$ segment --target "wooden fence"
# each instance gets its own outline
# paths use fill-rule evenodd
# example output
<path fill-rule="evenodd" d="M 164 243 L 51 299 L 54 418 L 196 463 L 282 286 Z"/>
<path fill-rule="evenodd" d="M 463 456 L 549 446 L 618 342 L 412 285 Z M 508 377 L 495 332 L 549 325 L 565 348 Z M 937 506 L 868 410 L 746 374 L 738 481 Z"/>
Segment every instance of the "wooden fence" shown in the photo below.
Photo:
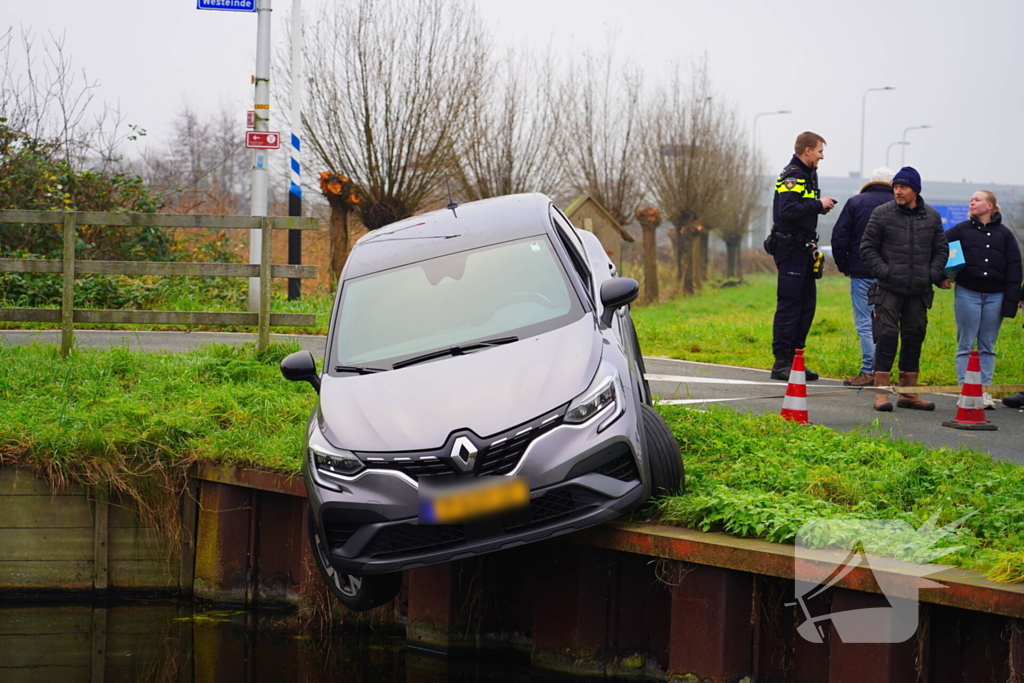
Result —
<path fill-rule="evenodd" d="M 59 261 L 55 259 L 18 259 L 0 258 L 0 272 L 63 274 L 63 293 L 61 309 L 17 308 L 0 308 L 0 321 L 17 322 L 60 322 L 62 331 L 61 352 L 66 356 L 74 343 L 74 323 L 239 326 L 257 326 L 257 347 L 264 350 L 269 342 L 269 327 L 274 326 L 314 326 L 314 314 L 270 314 L 271 278 L 316 278 L 316 266 L 271 264 L 272 229 L 316 230 L 317 218 L 240 216 L 0 210 L 0 224 L 50 224 L 63 226 L 63 258 Z M 74 309 L 74 282 L 77 274 L 149 275 L 210 277 L 217 276 L 260 278 L 260 304 L 258 312 L 227 312 L 100 310 Z M 262 252 L 259 264 L 75 260 L 76 228 L 81 225 L 113 227 L 154 228 L 256 229 L 262 230 Z"/>

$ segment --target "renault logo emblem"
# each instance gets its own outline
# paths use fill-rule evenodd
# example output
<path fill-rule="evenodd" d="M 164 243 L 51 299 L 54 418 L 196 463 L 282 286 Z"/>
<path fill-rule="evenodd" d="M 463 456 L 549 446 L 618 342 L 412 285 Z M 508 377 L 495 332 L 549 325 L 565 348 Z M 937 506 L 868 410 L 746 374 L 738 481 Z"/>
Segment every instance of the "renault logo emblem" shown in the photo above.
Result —
<path fill-rule="evenodd" d="M 476 446 L 466 436 L 460 436 L 455 441 L 453 445 L 450 457 L 453 464 L 463 473 L 471 472 L 474 468 L 478 450 Z"/>

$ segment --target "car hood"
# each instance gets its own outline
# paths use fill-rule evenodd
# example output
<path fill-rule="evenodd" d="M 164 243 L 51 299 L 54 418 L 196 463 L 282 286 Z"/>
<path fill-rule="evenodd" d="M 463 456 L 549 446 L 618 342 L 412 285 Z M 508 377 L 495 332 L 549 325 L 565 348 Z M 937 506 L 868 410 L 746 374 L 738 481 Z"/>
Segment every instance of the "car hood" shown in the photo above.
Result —
<path fill-rule="evenodd" d="M 367 375 L 323 376 L 320 397 L 320 424 L 330 442 L 340 448 L 365 452 L 411 451 L 440 448 L 454 430 L 469 429 L 483 439 L 521 424 L 572 400 L 586 389 L 596 373 L 601 355 L 601 336 L 596 332 L 594 318 L 588 315 L 568 326 L 514 343 L 390 371 Z"/>

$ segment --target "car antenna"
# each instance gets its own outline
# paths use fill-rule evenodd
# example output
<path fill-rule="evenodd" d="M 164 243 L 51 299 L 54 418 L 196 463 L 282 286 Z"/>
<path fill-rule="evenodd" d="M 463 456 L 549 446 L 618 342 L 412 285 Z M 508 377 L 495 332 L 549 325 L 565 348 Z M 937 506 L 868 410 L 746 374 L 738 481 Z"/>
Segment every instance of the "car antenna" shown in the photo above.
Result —
<path fill-rule="evenodd" d="M 447 190 L 449 199 L 449 203 L 446 208 L 452 211 L 454 216 L 457 218 L 456 208 L 459 206 L 454 201 L 452 197 L 449 179 L 447 172 L 445 176 Z"/>

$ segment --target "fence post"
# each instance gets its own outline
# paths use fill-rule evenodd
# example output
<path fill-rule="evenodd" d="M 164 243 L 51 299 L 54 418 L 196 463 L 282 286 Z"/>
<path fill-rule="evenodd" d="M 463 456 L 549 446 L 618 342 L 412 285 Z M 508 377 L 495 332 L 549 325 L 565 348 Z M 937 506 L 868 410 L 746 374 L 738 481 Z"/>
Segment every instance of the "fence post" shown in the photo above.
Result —
<path fill-rule="evenodd" d="M 63 288 L 61 312 L 61 355 L 67 358 L 73 345 L 74 339 L 73 317 L 75 268 L 76 218 L 75 212 L 67 212 L 64 217 L 63 228 Z"/>
<path fill-rule="evenodd" d="M 272 234 L 273 219 L 269 217 L 262 217 L 262 234 L 260 276 L 260 299 L 258 325 L 257 350 L 262 351 L 268 347 L 269 341 L 269 329 L 271 288 Z"/>

